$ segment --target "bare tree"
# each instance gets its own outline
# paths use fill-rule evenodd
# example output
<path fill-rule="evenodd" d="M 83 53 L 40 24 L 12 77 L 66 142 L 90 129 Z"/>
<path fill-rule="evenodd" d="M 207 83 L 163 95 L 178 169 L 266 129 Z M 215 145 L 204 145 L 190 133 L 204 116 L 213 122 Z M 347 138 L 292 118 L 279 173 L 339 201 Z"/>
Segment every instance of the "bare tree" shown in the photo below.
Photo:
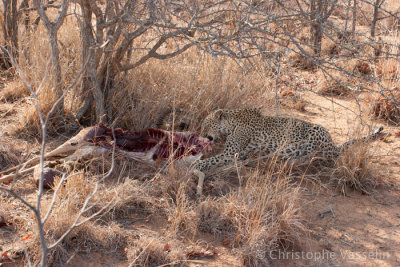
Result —
<path fill-rule="evenodd" d="M 286 86 L 322 95 L 318 91 L 297 81 L 304 78 L 293 69 L 298 68 L 295 56 L 313 63 L 326 79 L 346 88 L 355 98 L 360 107 L 360 100 L 357 96 L 362 92 L 375 93 L 392 102 L 397 110 L 398 102 L 392 89 L 386 82 L 395 80 L 382 78 L 372 70 L 368 70 L 375 62 L 376 56 L 368 54 L 368 48 L 380 49 L 381 55 L 398 60 L 399 54 L 390 53 L 390 49 L 399 45 L 395 43 L 378 43 L 372 38 L 365 37 L 362 41 L 343 39 L 343 28 L 330 23 L 331 15 L 338 5 L 339 0 L 297 0 L 295 5 L 290 0 L 252 1 L 235 1 L 231 0 L 211 1 L 164 1 L 160 0 L 138 1 L 107 0 L 102 2 L 93 0 L 60 1 L 58 16 L 52 22 L 46 12 L 51 1 L 44 5 L 44 1 L 34 0 L 34 6 L 30 8 L 25 6 L 24 9 L 35 10 L 47 31 L 51 50 L 51 71 L 54 76 L 53 92 L 55 97 L 55 104 L 46 119 L 39 106 L 37 93 L 26 80 L 16 62 L 12 63 L 31 92 L 36 104 L 42 127 L 42 151 L 41 166 L 43 172 L 43 166 L 47 127 L 52 114 L 62 115 L 64 96 L 70 91 L 75 90 L 81 98 L 81 104 L 76 113 L 78 120 L 86 114 L 94 115 L 94 122 L 109 121 L 114 117 L 112 107 L 108 104 L 119 84 L 124 81 L 128 72 L 151 60 L 164 60 L 180 55 L 189 49 L 195 49 L 210 54 L 215 60 L 219 57 L 229 57 L 242 67 L 244 74 L 252 65 L 252 60 L 258 56 L 265 63 L 266 75 L 272 75 L 276 82 L 275 95 L 278 104 L 279 98 L 279 87 L 285 75 L 290 77 L 284 81 Z M 68 9 L 75 13 L 81 36 L 81 44 L 82 64 L 80 72 L 68 88 L 63 88 L 63 79 L 58 42 L 58 32 L 65 20 Z M 43 191 L 43 174 L 42 175 L 36 205 L 29 204 L 8 187 L 0 185 L 0 189 L 8 192 L 19 199 L 35 213 L 42 244 L 42 265 L 46 265 L 46 253 L 56 246 L 74 228 L 91 218 L 82 218 L 82 214 L 90 208 L 90 195 L 78 214 L 71 228 L 54 243 L 49 245 L 43 230 L 54 203 L 43 217 L 40 204 Z M 363 5 L 374 6 L 374 17 L 371 23 L 371 36 L 375 36 L 375 29 L 381 13 L 398 19 L 398 16 L 383 8 L 384 0 L 377 0 L 373 3 L 366 0 L 348 0 L 349 9 L 352 2 L 352 29 L 353 37 L 357 36 L 356 26 L 358 13 L 357 9 Z M 3 0 L 7 5 L 7 18 L 13 18 L 15 0 Z M 323 39 L 330 41 L 337 50 L 329 51 L 322 51 L 321 43 Z M 361 62 L 353 69 L 346 65 L 350 58 Z M 335 73 L 352 81 L 350 85 L 342 82 Z M 54 193 L 53 197 L 57 194 L 57 190 L 68 177 L 65 173 Z M 311 38 L 303 35 L 302 28 L 311 33 Z M 11 29 L 12 25 L 3 25 L 3 31 Z M 329 100 L 336 105 L 342 105 L 330 97 Z M 79 8 L 73 9 L 68 8 L 75 4 Z M 15 41 L 12 50 L 19 45 Z M 108 177 L 108 173 L 99 183 Z M 384 44 L 386 51 L 381 51 Z M 10 58 L 14 58 L 11 51 Z"/>
<path fill-rule="evenodd" d="M 181 54 L 190 48 L 202 50 L 214 57 L 230 57 L 240 65 L 254 57 L 261 56 L 273 59 L 273 53 L 267 49 L 269 44 L 279 45 L 275 52 L 286 51 L 300 55 L 312 62 L 333 80 L 332 71 L 338 71 L 344 74 L 357 77 L 367 85 L 369 77 L 360 75 L 337 65 L 335 61 L 321 57 L 321 44 L 324 37 L 332 41 L 345 57 L 347 53 L 359 55 L 364 52 L 357 50 L 358 45 L 347 45 L 348 38 L 343 38 L 343 31 L 327 21 L 338 6 L 338 0 L 323 0 L 297 1 L 297 7 L 290 1 L 273 1 L 276 5 L 266 2 L 222 0 L 213 2 L 207 1 L 117 1 L 107 0 L 103 5 L 93 1 L 77 1 L 82 13 L 76 14 L 81 32 L 82 59 L 90 59 L 80 91 L 82 104 L 77 113 L 78 120 L 86 113 L 94 112 L 96 121 L 106 121 L 113 118 L 112 109 L 108 104 L 112 95 L 129 70 L 136 68 L 149 60 L 164 60 Z M 310 42 L 299 35 L 299 25 L 309 25 L 311 35 Z M 356 29 L 358 1 L 353 0 L 353 21 L 352 30 L 354 34 Z M 270 60 L 271 68 L 276 69 L 278 64 L 276 60 Z M 93 15 L 96 19 L 96 23 L 91 19 Z M 310 55 L 308 48 L 314 52 Z M 335 52 L 337 57 L 343 56 Z"/>
<path fill-rule="evenodd" d="M 155 1 L 144 2 L 128 1 L 123 4 L 119 1 L 106 1 L 105 6 L 100 6 L 99 2 L 93 1 L 78 1 L 82 11 L 82 18 L 77 16 L 81 32 L 82 50 L 82 58 L 89 62 L 85 71 L 85 77 L 82 82 L 81 93 L 83 97 L 81 108 L 76 112 L 79 120 L 89 109 L 94 101 L 96 121 L 103 121 L 106 114 L 105 100 L 109 98 L 111 94 L 119 75 L 146 62 L 149 58 L 164 59 L 179 55 L 196 43 L 189 39 L 193 34 L 196 17 L 184 25 L 178 25 L 162 16 L 168 15 L 174 16 L 161 9 L 176 9 L 186 7 L 184 2 L 181 7 L 174 4 Z M 187 39 L 185 44 L 178 46 L 174 52 L 163 55 L 156 52 L 164 44 L 174 39 Z M 147 43 L 142 47 L 133 47 L 133 43 L 148 32 L 157 32 L 160 37 L 151 43 Z M 134 51 L 140 51 L 138 60 L 131 62 L 134 57 Z M 110 108 L 108 108 L 108 120 L 112 117 Z M 92 14 L 96 19 L 96 24 L 93 23 Z M 159 12 L 165 12 L 161 17 Z M 142 51 L 146 51 L 143 55 Z"/>
<path fill-rule="evenodd" d="M 164 1 L 158 0 L 138 1 L 107 0 L 102 2 L 90 0 L 48 2 L 33 0 L 33 8 L 25 5 L 29 2 L 24 0 L 22 11 L 35 10 L 47 31 L 51 50 L 52 74 L 54 75 L 53 94 L 56 100 L 63 95 L 63 78 L 60 60 L 60 54 L 57 34 L 65 19 L 68 9 L 75 15 L 80 30 L 82 62 L 88 62 L 80 85 L 73 94 L 80 97 L 79 104 L 74 111 L 78 121 L 84 117 L 95 118 L 90 122 L 104 122 L 112 120 L 114 116 L 110 100 L 129 71 L 140 66 L 149 60 L 165 60 L 179 55 L 190 49 L 198 49 L 210 54 L 215 58 L 223 56 L 232 58 L 241 66 L 245 62 L 249 62 L 252 57 L 261 56 L 268 59 L 271 69 L 277 69 L 277 62 L 272 54 L 284 51 L 300 55 L 324 70 L 329 78 L 333 69 L 341 71 L 346 75 L 353 75 L 350 71 L 342 70 L 332 61 L 321 57 L 321 45 L 323 37 L 329 39 L 336 44 L 337 48 L 352 54 L 360 54 L 355 45 L 347 46 L 348 36 L 340 29 L 333 27 L 329 20 L 331 15 L 338 7 L 339 0 L 296 0 L 297 6 L 291 1 L 237 1 L 231 0 L 209 1 Z M 379 11 L 392 16 L 391 12 L 382 10 L 383 0 L 375 0 L 375 5 L 367 1 L 347 0 L 348 4 L 352 3 L 352 34 L 356 35 L 357 9 L 362 5 L 374 5 L 374 17 L 371 27 L 371 35 L 374 35 Z M 299 35 L 300 25 L 309 25 L 310 40 Z M 52 22 L 47 15 L 49 7 L 59 9 L 57 17 Z M 61 100 L 54 116 L 61 115 L 64 108 Z M 277 45 L 277 51 L 272 51 L 267 47 Z M 345 31 L 347 27 L 348 10 L 347 9 Z M 3 2 L 14 3 L 10 0 L 3 0 Z M 69 9 L 73 5 L 79 7 Z"/>

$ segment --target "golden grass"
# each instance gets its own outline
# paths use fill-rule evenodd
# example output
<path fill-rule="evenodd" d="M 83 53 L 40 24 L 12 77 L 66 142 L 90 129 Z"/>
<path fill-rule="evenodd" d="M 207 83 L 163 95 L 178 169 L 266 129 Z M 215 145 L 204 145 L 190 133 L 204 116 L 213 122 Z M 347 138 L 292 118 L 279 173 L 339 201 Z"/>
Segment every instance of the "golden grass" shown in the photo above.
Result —
<path fill-rule="evenodd" d="M 154 64 L 151 60 L 140 68 L 131 71 L 127 82 L 115 90 L 115 94 L 112 99 L 113 107 L 120 119 L 121 125 L 130 129 L 141 129 L 149 126 L 156 121 L 158 117 L 166 107 L 180 107 L 184 109 L 188 121 L 192 122 L 190 130 L 197 129 L 201 121 L 209 111 L 215 108 L 259 107 L 269 98 L 268 81 L 263 79 L 263 75 L 255 71 L 245 75 L 235 63 L 230 60 L 218 60 L 219 68 L 215 65 L 211 57 L 206 55 L 200 55 L 194 50 L 180 57 Z"/>
<path fill-rule="evenodd" d="M 7 83 L 7 84 L 0 92 L 0 101 L 3 101 L 12 102 L 30 95 L 30 91 L 29 90 L 22 81 L 16 80 L 18 81 L 14 81 Z"/>
<path fill-rule="evenodd" d="M 177 247 L 171 247 L 167 241 L 162 242 L 160 238 L 154 237 L 141 236 L 139 239 L 133 241 L 127 248 L 127 255 L 129 266 L 190 266 L 186 260 L 186 256 L 181 248 Z"/>
<path fill-rule="evenodd" d="M 366 143 L 362 142 L 358 142 L 351 147 L 345 150 L 335 161 L 335 165 L 329 172 L 330 178 L 331 176 L 330 182 L 334 184 L 344 194 L 346 194 L 347 190 L 355 190 L 367 194 L 371 193 L 378 185 L 385 183 L 382 179 L 378 179 L 378 175 L 377 168 L 373 162 L 374 155 L 371 152 L 370 146 Z"/>
<path fill-rule="evenodd" d="M 290 174 L 290 168 L 285 161 L 280 161 L 274 156 L 264 168 L 257 168 L 242 175 L 238 173 L 240 186 L 226 195 L 214 200 L 208 199 L 202 202 L 196 210 L 199 231 L 211 233 L 220 237 L 227 246 L 234 248 L 240 252 L 242 263 L 247 266 L 265 266 L 269 264 L 269 251 L 285 244 L 296 244 L 304 233 L 303 219 L 299 211 L 299 200 L 301 188 L 295 185 Z"/>
<path fill-rule="evenodd" d="M 58 246 L 49 255 L 49 263 L 64 264 L 77 249 L 86 252 L 99 251 L 116 255 L 122 261 L 136 266 L 175 265 L 186 265 L 187 257 L 180 248 L 201 238 L 203 234 L 210 234 L 240 257 L 242 264 L 250 266 L 267 266 L 270 262 L 267 252 L 280 246 L 286 247 L 299 242 L 306 230 L 305 219 L 299 211 L 302 190 L 298 177 L 308 179 L 313 182 L 320 179 L 319 175 L 328 176 L 333 184 L 343 192 L 349 189 L 355 189 L 368 194 L 377 184 L 371 153 L 366 144 L 360 144 L 349 149 L 331 166 L 315 174 L 304 176 L 303 170 L 297 170 L 298 176 L 294 175 L 289 164 L 274 157 L 255 167 L 242 167 L 237 170 L 220 171 L 207 177 L 205 183 L 205 197 L 199 200 L 195 198 L 196 181 L 189 172 L 173 164 L 165 166 L 161 163 L 150 167 L 120 159 L 111 178 L 100 185 L 98 192 L 91 201 L 92 209 L 83 214 L 84 219 L 111 203 L 106 212 L 92 221 L 77 228 Z M 268 112 L 275 108 L 271 105 L 275 88 L 275 76 L 265 75 L 265 62 L 256 57 L 252 63 L 243 64 L 244 71 L 230 59 L 214 58 L 193 49 L 178 57 L 162 61 L 151 60 L 129 72 L 125 79 L 116 84 L 112 96 L 105 101 L 117 120 L 117 125 L 132 131 L 154 126 L 158 117 L 166 107 L 182 107 L 185 111 L 173 120 L 177 122 L 190 122 L 189 131 L 197 131 L 203 118 L 214 108 L 262 107 Z M 72 223 L 87 197 L 92 191 L 96 182 L 110 167 L 110 162 L 100 160 L 86 163 L 85 174 L 73 176 L 62 186 L 56 200 L 55 208 L 45 227 L 47 240 L 53 241 L 60 237 Z M 21 41 L 25 44 L 21 59 L 21 66 L 34 89 L 37 89 L 44 75 L 50 56 L 46 32 L 40 25 L 34 36 L 25 34 Z M 66 89 L 80 65 L 80 43 L 74 20 L 68 20 L 61 29 L 60 36 L 61 61 Z M 394 83 L 398 82 L 399 74 L 398 62 L 381 59 L 371 69 Z M 29 133 L 41 132 L 36 111 L 31 105 L 25 112 L 20 127 L 21 131 Z M 50 93 L 52 75 L 46 81 L 39 97 L 41 108 L 46 115 L 54 101 Z M 16 99 L 26 96 L 26 89 L 17 81 L 8 89 L 0 92 L 4 99 Z M 293 55 L 288 57 L 295 69 L 315 71 L 315 63 L 304 57 Z M 157 234 L 131 230 L 137 226 L 151 224 L 153 219 L 162 221 Z M 67 97 L 64 113 L 69 114 L 77 109 L 76 96 L 71 93 Z M 29 251 L 36 260 L 39 254 L 39 240 L 37 234 L 28 245 Z M 288 108 L 304 112 L 305 102 L 296 94 Z M 329 82 L 321 89 L 333 94 L 346 94 L 342 87 L 327 88 L 336 85 Z M 351 73 L 357 63 L 357 59 L 338 63 Z M 171 250 L 166 248 L 164 240 L 160 241 L 160 232 L 177 244 Z M 48 191 L 42 209 L 47 210 L 52 191 Z M 292 69 L 282 65 L 282 76 L 291 74 Z M 18 229 L 24 229 L 32 220 L 23 221 Z M 0 163 L 11 161 L 0 153 Z M 22 189 L 35 191 L 30 183 Z M 317 71 L 313 80 L 323 80 Z"/>

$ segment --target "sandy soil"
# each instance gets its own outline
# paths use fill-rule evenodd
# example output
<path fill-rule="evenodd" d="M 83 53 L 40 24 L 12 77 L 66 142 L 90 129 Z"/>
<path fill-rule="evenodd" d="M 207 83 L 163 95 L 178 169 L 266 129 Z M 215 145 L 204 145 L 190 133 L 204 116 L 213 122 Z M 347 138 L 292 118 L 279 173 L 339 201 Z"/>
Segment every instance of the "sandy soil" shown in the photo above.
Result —
<path fill-rule="evenodd" d="M 378 186 L 370 196 L 349 190 L 345 196 L 331 188 L 316 192 L 312 190 L 305 190 L 303 210 L 308 220 L 307 224 L 310 230 L 309 237 L 301 248 L 290 251 L 289 255 L 283 254 L 284 258 L 303 258 L 303 260 L 285 260 L 276 262 L 276 266 L 283 264 L 289 266 L 400 266 L 400 166 L 399 162 L 400 150 L 400 138 L 392 136 L 400 130 L 395 127 L 389 127 L 385 125 L 384 135 L 390 135 L 390 144 L 378 140 L 372 144 L 374 153 L 374 163 L 379 175 L 388 177 L 393 182 L 391 186 Z M 352 114 L 347 108 L 357 111 L 357 106 L 354 102 L 344 99 L 333 98 L 334 104 L 330 99 L 313 95 L 305 95 L 304 98 L 318 104 L 318 106 L 307 106 L 305 114 L 297 114 L 300 118 L 320 124 L 327 128 L 331 133 L 336 143 L 341 143 L 351 138 L 351 133 L 355 131 L 360 127 L 357 123 L 357 114 Z M 368 117 L 364 117 L 366 124 L 375 124 L 382 125 L 382 122 L 371 122 Z M 335 214 L 327 213 L 322 219 L 319 213 L 332 209 Z M 324 108 L 335 109 L 335 113 Z M 369 114 L 366 109 L 363 114 Z"/>
<path fill-rule="evenodd" d="M 400 150 L 400 138 L 391 135 L 389 144 L 378 140 L 374 143 L 375 163 L 380 175 L 390 177 L 393 182 L 388 186 L 378 186 L 372 194 L 368 195 L 350 191 L 345 196 L 333 188 L 317 190 L 311 187 L 304 187 L 302 209 L 306 219 L 304 223 L 308 226 L 309 232 L 300 246 L 284 250 L 271 252 L 272 266 L 400 266 L 400 166 L 399 162 Z M 355 103 L 345 99 L 333 98 L 339 105 L 332 104 L 329 99 L 305 94 L 303 98 L 319 105 L 317 106 L 306 105 L 306 112 L 295 112 L 295 116 L 310 121 L 321 124 L 329 130 L 337 144 L 346 141 L 357 129 L 358 125 L 354 123 L 357 115 L 349 111 L 357 108 Z M 39 143 L 33 137 L 22 137 L 17 140 L 7 134 L 8 125 L 18 123 L 18 118 L 24 103 L 0 103 L 0 146 L 1 150 L 11 152 L 16 157 L 8 160 L 19 162 L 31 157 L 39 148 Z M 198 258 L 188 263 L 192 266 L 240 266 L 240 262 L 236 257 L 234 251 L 224 246 L 220 240 L 216 240 L 211 236 L 198 237 L 214 249 L 214 258 Z M 86 255 L 77 253 L 68 262 L 68 266 L 127 266 L 129 263 L 104 257 L 101 253 Z M 7 226 L 0 227 L 0 252 L 7 252 L 10 258 L 13 252 L 21 253 L 21 242 L 12 242 L 17 238 Z M 165 230 L 162 222 L 152 227 L 144 220 L 137 220 L 126 229 L 134 234 L 139 229 L 150 232 L 154 237 L 162 238 Z M 7 201 L 19 212 L 22 220 L 29 213 L 25 208 L 11 199 L 6 199 L 2 197 L 0 201 Z M 400 128 L 386 127 L 385 134 L 399 132 Z M 12 263 L 8 263 L 1 266 L 22 266 L 21 262 L 17 260 Z M 331 209 L 334 213 L 326 213 L 322 218 L 319 213 Z M 34 192 L 30 192 L 26 197 L 33 197 Z M 52 140 L 57 144 L 61 140 Z M 335 112 L 328 111 L 334 107 Z"/>

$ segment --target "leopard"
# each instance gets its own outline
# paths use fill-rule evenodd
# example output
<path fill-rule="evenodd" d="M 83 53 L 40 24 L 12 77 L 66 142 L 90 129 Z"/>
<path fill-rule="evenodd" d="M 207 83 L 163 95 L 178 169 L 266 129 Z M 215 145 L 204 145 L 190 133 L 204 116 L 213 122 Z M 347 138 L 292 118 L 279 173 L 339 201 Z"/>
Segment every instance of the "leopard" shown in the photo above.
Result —
<path fill-rule="evenodd" d="M 327 160 L 336 158 L 346 149 L 358 141 L 373 139 L 383 130 L 383 127 L 379 127 L 370 135 L 359 140 L 354 139 L 340 145 L 336 146 L 333 141 L 329 131 L 322 126 L 296 118 L 275 116 L 264 116 L 258 108 L 245 108 L 243 109 L 217 109 L 206 116 L 201 125 L 200 135 L 207 138 L 213 143 L 224 137 L 226 138 L 225 145 L 223 152 L 211 157 L 199 160 L 194 166 L 194 172 L 199 178 L 197 191 L 197 195 L 201 196 L 205 172 L 216 167 L 232 164 L 236 158 L 240 160 L 246 159 L 253 154 L 276 154 L 280 157 L 286 159 L 298 159 L 313 155 Z"/>

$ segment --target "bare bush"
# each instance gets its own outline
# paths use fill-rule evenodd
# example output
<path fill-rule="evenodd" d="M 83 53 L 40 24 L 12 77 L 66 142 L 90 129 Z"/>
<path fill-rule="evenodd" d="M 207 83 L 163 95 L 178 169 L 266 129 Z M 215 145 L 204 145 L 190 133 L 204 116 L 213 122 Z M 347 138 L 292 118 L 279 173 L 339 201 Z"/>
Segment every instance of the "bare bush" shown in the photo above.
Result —
<path fill-rule="evenodd" d="M 48 132 L 62 133 L 75 130 L 82 124 L 112 122 L 132 131 L 154 126 L 165 108 L 182 108 L 183 112 L 172 114 L 172 124 L 184 121 L 190 131 L 197 131 L 201 121 L 209 111 L 218 108 L 263 107 L 268 114 L 284 115 L 295 110 L 308 114 L 309 108 L 339 112 L 347 111 L 365 125 L 365 110 L 371 110 L 372 117 L 395 124 L 399 123 L 398 101 L 399 65 L 398 37 L 399 3 L 392 0 L 298 0 L 240 1 L 232 0 L 210 1 L 124 1 L 116 0 L 94 1 L 23 1 L 17 15 L 9 5 L 18 2 L 3 0 L 3 42 L 11 54 L 4 53 L 6 59 L 19 56 L 9 74 L 19 72 L 27 85 L 1 88 L 0 101 L 26 101 L 20 115 L 25 120 L 19 127 L 28 134 L 36 133 L 42 143 L 41 156 L 45 154 Z M 133 265 L 185 265 L 188 257 L 177 246 L 170 250 L 159 236 L 140 233 L 131 240 L 122 225 L 123 219 L 151 224 L 153 216 L 157 215 L 168 237 L 193 241 L 198 233 L 208 233 L 219 239 L 227 247 L 239 252 L 243 263 L 253 266 L 263 266 L 269 264 L 268 251 L 287 243 L 296 243 L 304 229 L 298 203 L 301 187 L 294 184 L 296 180 L 288 166 L 273 159 L 263 167 L 245 167 L 240 171 L 221 171 L 210 178 L 205 188 L 207 199 L 195 200 L 195 182 L 187 171 L 175 166 L 173 160 L 150 167 L 128 162 L 93 161 L 84 165 L 85 173 L 70 172 L 62 174 L 52 191 L 43 191 L 43 156 L 39 190 L 35 191 L 32 181 L 28 180 L 29 190 L 37 192 L 35 205 L 21 197 L 26 193 L 13 182 L 0 187 L 6 194 L 6 199 L 19 198 L 35 215 L 37 233 L 27 250 L 36 262 L 65 264 L 73 246 L 81 248 L 88 244 L 101 251 L 125 247 L 127 255 L 116 253 Z M 342 191 L 352 188 L 368 194 L 379 182 L 374 174 L 369 151 L 362 144 L 345 152 L 334 167 L 314 166 L 315 174 L 297 170 L 300 175 L 321 186 L 320 176 L 327 176 Z M 22 160 L 6 147 L 0 151 L 0 162 L 4 167 Z M 118 177 L 110 182 L 106 178 L 113 165 Z M 317 96 L 327 101 L 322 105 L 313 101 Z M 342 102 L 354 100 L 355 110 Z M 24 26 L 14 30 L 23 15 Z M 16 20 L 16 26 L 9 23 Z"/>
<path fill-rule="evenodd" d="M 105 205 L 98 211 L 85 218 L 83 215 L 93 207 L 93 203 L 90 202 L 96 194 L 101 183 L 110 175 L 113 170 L 114 164 L 115 146 L 114 144 L 113 150 L 112 165 L 108 173 L 104 175 L 96 182 L 92 188 L 87 190 L 86 194 L 83 195 L 84 201 L 77 208 L 77 212 L 75 217 L 70 217 L 72 223 L 54 240 L 49 240 L 45 233 L 45 224 L 51 216 L 59 191 L 65 180 L 69 178 L 79 175 L 75 173 L 69 174 L 63 173 L 61 178 L 53 193 L 52 201 L 47 208 L 47 212 L 42 214 L 42 203 L 44 191 L 44 164 L 45 150 L 47 143 L 47 128 L 51 115 L 56 109 L 59 102 L 63 101 L 64 96 L 71 88 L 75 86 L 82 73 L 82 69 L 77 75 L 72 83 L 58 100 L 54 104 L 48 113 L 46 119 L 45 118 L 39 106 L 39 101 L 37 95 L 41 88 L 39 87 L 37 91 L 33 90 L 31 85 L 27 82 L 23 73 L 9 51 L 5 48 L 1 47 L 2 51 L 8 55 L 13 65 L 29 90 L 33 97 L 35 102 L 36 109 L 40 118 L 40 123 L 42 131 L 42 138 L 40 162 L 40 166 L 41 172 L 37 194 L 37 200 L 35 206 L 31 204 L 16 192 L 12 187 L 0 186 L 0 189 L 20 201 L 33 212 L 37 224 L 38 240 L 40 240 L 41 250 L 38 258 L 38 262 L 42 267 L 47 265 L 49 251 L 58 246 L 64 239 L 70 233 L 77 227 L 97 216 L 109 207 L 112 202 L 110 202 Z M 29 256 L 27 253 L 28 261 L 30 264 Z"/>
<path fill-rule="evenodd" d="M 226 82 L 226 68 L 233 62 L 239 66 L 239 74 L 246 76 L 256 72 L 267 80 L 265 88 L 274 88 L 273 80 L 280 84 L 278 73 L 290 73 L 291 79 L 286 81 L 286 85 L 319 94 L 316 90 L 307 85 L 298 87 L 303 77 L 292 69 L 302 68 L 330 78 L 335 83 L 341 83 L 337 76 L 344 76 L 360 89 L 354 95 L 359 102 L 364 100 L 357 95 L 361 93 L 378 93 L 392 90 L 374 71 L 372 67 L 377 58 L 395 58 L 399 54 L 393 49 L 398 45 L 392 37 L 397 32 L 391 32 L 379 40 L 367 37 L 356 25 L 370 23 L 373 30 L 379 34 L 383 31 L 384 21 L 390 19 L 399 20 L 396 6 L 390 1 L 318 1 L 289 1 L 278 2 L 274 0 L 261 2 L 224 0 L 215 2 L 205 1 L 184 1 L 179 3 L 172 1 L 133 2 L 108 0 L 103 2 L 92 1 L 62 2 L 58 4 L 35 1 L 34 6 L 21 8 L 21 12 L 37 12 L 48 34 L 51 52 L 45 56 L 51 59 L 51 68 L 55 70 L 51 79 L 57 82 L 47 88 L 59 97 L 65 89 L 65 78 L 61 74 L 69 72 L 70 67 L 77 68 L 85 63 L 85 73 L 80 85 L 63 100 L 65 114 L 72 115 L 81 122 L 111 121 L 121 114 L 120 105 L 111 104 L 119 101 L 128 89 L 132 104 L 123 104 L 134 110 L 140 110 L 138 95 L 146 88 L 131 82 L 139 78 L 144 69 L 141 65 L 177 58 L 182 62 L 195 60 L 208 53 L 220 76 L 217 87 Z M 74 48 L 64 43 L 65 37 L 59 33 L 78 27 L 81 38 Z M 32 62 L 37 48 L 28 48 L 27 58 L 21 57 L 23 61 Z M 355 70 L 348 62 L 349 56 L 362 63 Z M 352 13 L 348 12 L 339 19 L 331 14 L 340 15 L 341 10 L 354 8 Z M 71 55 L 70 62 L 62 62 L 59 54 L 66 56 Z M 55 9 L 61 11 L 54 20 L 50 14 Z M 350 33 L 347 28 L 351 19 L 354 28 Z M 63 39 L 59 48 L 57 38 Z M 166 95 L 172 87 L 165 88 Z M 26 31 L 23 39 L 31 33 Z M 41 33 L 38 26 L 35 34 Z M 68 7 L 72 12 L 66 15 Z M 296 56 L 298 62 L 291 62 Z M 134 91 L 127 88 L 141 88 Z M 154 69 L 149 68 L 150 76 Z M 355 12 L 359 7 L 362 12 Z M 171 73 L 163 72 L 164 76 Z M 370 13 L 372 20 L 367 17 Z M 81 60 L 77 56 L 80 52 Z"/>

